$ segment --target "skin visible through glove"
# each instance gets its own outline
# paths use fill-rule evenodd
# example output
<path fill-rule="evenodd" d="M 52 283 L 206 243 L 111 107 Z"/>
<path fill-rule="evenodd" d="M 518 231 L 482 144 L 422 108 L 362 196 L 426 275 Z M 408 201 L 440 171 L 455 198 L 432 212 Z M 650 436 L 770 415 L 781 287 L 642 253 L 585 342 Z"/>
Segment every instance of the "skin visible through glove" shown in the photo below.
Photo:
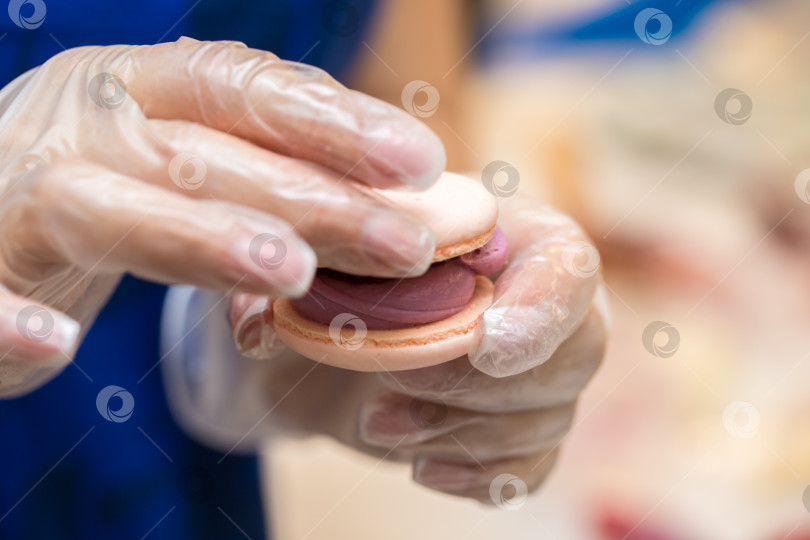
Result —
<path fill-rule="evenodd" d="M 328 326 L 336 315 L 347 312 L 360 316 L 369 330 L 400 329 L 435 322 L 449 317 L 463 310 L 471 300 L 474 292 L 476 274 L 490 275 L 502 269 L 508 258 L 508 246 L 501 230 L 496 227 L 495 232 L 487 244 L 465 255 L 433 264 L 423 276 L 400 280 L 357 276 L 326 269 L 319 269 L 308 294 L 302 298 L 291 301 L 292 305 L 301 316 Z"/>

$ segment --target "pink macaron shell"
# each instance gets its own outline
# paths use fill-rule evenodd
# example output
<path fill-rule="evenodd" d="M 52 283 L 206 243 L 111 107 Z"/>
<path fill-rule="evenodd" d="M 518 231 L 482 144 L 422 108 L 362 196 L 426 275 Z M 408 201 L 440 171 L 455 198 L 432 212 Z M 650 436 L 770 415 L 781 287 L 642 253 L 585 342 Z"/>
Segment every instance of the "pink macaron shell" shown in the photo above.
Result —
<path fill-rule="evenodd" d="M 333 339 L 328 326 L 305 319 L 296 312 L 288 298 L 278 298 L 273 304 L 274 324 L 277 335 L 289 348 L 310 359 L 338 367 L 359 371 L 394 371 L 421 368 L 446 362 L 467 354 L 472 344 L 474 329 L 481 314 L 491 305 L 494 294 L 494 284 L 484 276 L 477 276 L 475 292 L 472 300 L 464 310 L 446 319 L 432 323 L 409 328 L 389 330 L 368 330 L 357 348 L 340 347 Z"/>
<path fill-rule="evenodd" d="M 485 234 L 496 226 L 498 211 L 497 199 L 478 181 L 458 174 L 445 172 L 433 186 L 423 192 L 412 192 L 388 190 L 377 190 L 377 192 L 406 213 L 424 223 L 435 233 L 437 251 L 444 247 L 463 243 Z"/>

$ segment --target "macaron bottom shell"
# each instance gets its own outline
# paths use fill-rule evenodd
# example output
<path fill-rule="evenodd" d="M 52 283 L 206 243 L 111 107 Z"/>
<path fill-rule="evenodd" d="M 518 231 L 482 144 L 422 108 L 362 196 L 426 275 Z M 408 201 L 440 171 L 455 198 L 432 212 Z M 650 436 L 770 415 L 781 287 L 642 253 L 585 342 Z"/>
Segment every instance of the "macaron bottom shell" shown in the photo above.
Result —
<path fill-rule="evenodd" d="M 280 298 L 273 303 L 273 316 L 276 333 L 283 342 L 298 353 L 315 361 L 355 371 L 394 371 L 420 368 L 439 364 L 467 354 L 472 343 L 473 331 L 481 314 L 493 303 L 494 285 L 488 278 L 478 275 L 476 279 L 475 289 L 471 300 L 465 309 L 446 319 L 423 325 L 400 329 L 378 330 L 367 330 L 361 317 L 348 313 L 338 315 L 329 326 L 302 317 L 294 308 L 290 299 Z"/>

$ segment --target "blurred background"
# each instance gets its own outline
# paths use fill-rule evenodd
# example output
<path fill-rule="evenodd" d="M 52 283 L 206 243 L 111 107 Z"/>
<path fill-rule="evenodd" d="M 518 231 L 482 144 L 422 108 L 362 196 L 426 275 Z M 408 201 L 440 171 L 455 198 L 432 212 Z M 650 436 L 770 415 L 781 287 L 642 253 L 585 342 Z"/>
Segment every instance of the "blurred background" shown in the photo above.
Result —
<path fill-rule="evenodd" d="M 797 0 L 746 1 L 516 0 L 392 0 L 380 11 L 353 70 L 352 85 L 397 104 L 422 117 L 445 140 L 452 170 L 479 172 L 495 159 L 512 164 L 520 173 L 520 193 L 555 203 L 582 222 L 600 250 L 613 310 L 613 330 L 605 362 L 581 400 L 573 429 L 550 481 L 518 510 L 509 511 L 437 494 L 410 482 L 408 466 L 378 462 L 326 439 L 275 440 L 265 460 L 275 532 L 280 539 L 407 538 L 642 540 L 810 540 L 810 337 L 810 214 L 808 122 L 810 118 L 810 4 Z M 420 91 L 402 94 L 412 80 Z"/>

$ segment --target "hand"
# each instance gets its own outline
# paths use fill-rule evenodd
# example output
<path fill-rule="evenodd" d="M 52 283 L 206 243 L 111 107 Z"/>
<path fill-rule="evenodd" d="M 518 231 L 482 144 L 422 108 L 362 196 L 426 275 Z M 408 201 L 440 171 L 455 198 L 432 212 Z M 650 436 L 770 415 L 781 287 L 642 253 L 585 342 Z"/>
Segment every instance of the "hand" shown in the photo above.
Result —
<path fill-rule="evenodd" d="M 570 428 L 578 396 L 599 365 L 606 341 L 607 310 L 601 288 L 593 299 L 599 283 L 598 256 L 574 222 L 549 208 L 517 203 L 504 209 L 500 223 L 511 244 L 512 261 L 496 281 L 496 300 L 477 326 L 478 338 L 470 355 L 436 366 L 414 370 L 373 374 L 352 372 L 312 362 L 285 349 L 272 332 L 272 316 L 266 298 L 242 295 L 233 299 L 230 312 L 235 344 L 245 353 L 255 358 L 266 358 L 265 383 L 276 424 L 295 431 L 326 433 L 352 446 L 383 458 L 412 460 L 415 480 L 435 490 L 496 503 L 490 491 L 494 479 L 502 473 L 516 475 L 530 492 L 538 487 L 551 469 L 561 441 Z"/>
<path fill-rule="evenodd" d="M 307 290 L 318 260 L 335 268 L 379 276 L 400 276 L 425 270 L 433 253 L 433 236 L 424 226 L 380 203 L 358 179 L 371 186 L 430 185 L 445 167 L 442 144 L 428 129 L 404 112 L 365 95 L 349 91 L 316 68 L 278 60 L 274 55 L 229 42 L 203 43 L 184 38 L 178 42 L 151 46 L 88 47 L 68 50 L 15 80 L 0 92 L 0 283 L 0 366 L 0 395 L 15 395 L 31 389 L 69 363 L 80 334 L 94 318 L 124 271 L 166 283 L 185 283 L 232 292 L 297 296 Z"/>

